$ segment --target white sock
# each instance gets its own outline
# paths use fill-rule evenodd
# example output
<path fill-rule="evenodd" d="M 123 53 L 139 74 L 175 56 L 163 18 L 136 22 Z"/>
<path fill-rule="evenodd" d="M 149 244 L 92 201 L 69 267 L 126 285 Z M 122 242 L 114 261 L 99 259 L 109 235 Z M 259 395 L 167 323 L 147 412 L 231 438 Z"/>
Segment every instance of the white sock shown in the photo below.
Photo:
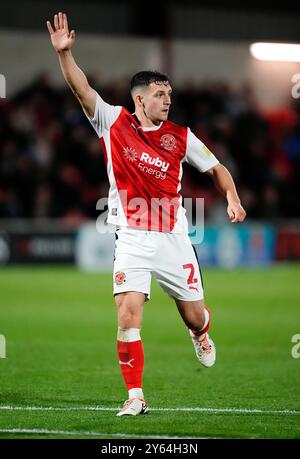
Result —
<path fill-rule="evenodd" d="M 141 339 L 140 334 L 140 329 L 136 328 L 120 329 L 122 328 L 118 327 L 117 339 L 120 341 L 125 342 L 129 342 L 138 341 Z"/>
<path fill-rule="evenodd" d="M 129 399 L 133 398 L 137 398 L 144 399 L 144 397 L 143 390 L 140 388 L 133 388 L 128 391 L 129 397 Z"/>
<path fill-rule="evenodd" d="M 204 308 L 205 322 L 202 328 L 203 329 L 205 329 L 206 325 L 207 326 L 210 316 L 208 310 L 205 308 Z"/>

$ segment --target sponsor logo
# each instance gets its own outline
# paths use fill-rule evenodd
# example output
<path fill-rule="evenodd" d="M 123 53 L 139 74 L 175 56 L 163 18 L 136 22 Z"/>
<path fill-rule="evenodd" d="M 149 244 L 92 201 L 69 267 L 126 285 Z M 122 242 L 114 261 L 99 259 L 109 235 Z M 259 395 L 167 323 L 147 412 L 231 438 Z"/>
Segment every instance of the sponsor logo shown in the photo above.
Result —
<path fill-rule="evenodd" d="M 136 359 L 133 358 L 127 362 L 123 362 L 119 360 L 119 364 L 122 365 L 127 365 L 131 367 L 132 369 L 133 367 L 134 366 L 130 363 L 132 362 Z"/>
<path fill-rule="evenodd" d="M 153 165 L 159 168 L 162 172 L 166 172 L 168 170 L 170 163 L 162 161 L 160 158 L 156 157 L 157 158 L 153 157 L 152 156 L 145 152 L 143 152 L 141 156 L 140 160 L 147 164 Z"/>
<path fill-rule="evenodd" d="M 115 283 L 118 285 L 122 285 L 126 280 L 126 276 L 124 272 L 119 271 L 115 273 Z"/>
<path fill-rule="evenodd" d="M 143 151 L 139 159 L 137 153 L 135 149 L 131 147 L 124 147 L 123 152 L 126 159 L 132 163 L 140 159 L 138 166 L 142 171 L 148 173 L 149 175 L 153 175 L 158 179 L 164 180 L 166 177 L 166 172 L 171 164 L 162 160 L 158 157 L 154 157 L 149 154 Z M 155 168 L 148 167 L 149 165 L 156 166 Z"/>
<path fill-rule="evenodd" d="M 134 148 L 130 147 L 124 147 L 123 150 L 125 157 L 125 158 L 131 162 L 133 162 L 137 160 L 137 154 Z"/>
<path fill-rule="evenodd" d="M 174 136 L 170 134 L 165 134 L 161 137 L 160 142 L 161 146 L 165 148 L 166 150 L 170 151 L 175 149 L 176 147 L 176 140 Z"/>
<path fill-rule="evenodd" d="M 140 162 L 138 166 L 142 171 L 148 173 L 149 175 L 153 175 L 158 179 L 164 180 L 166 177 L 166 173 L 163 172 L 155 169 L 150 168 L 146 166 L 141 162 Z"/>

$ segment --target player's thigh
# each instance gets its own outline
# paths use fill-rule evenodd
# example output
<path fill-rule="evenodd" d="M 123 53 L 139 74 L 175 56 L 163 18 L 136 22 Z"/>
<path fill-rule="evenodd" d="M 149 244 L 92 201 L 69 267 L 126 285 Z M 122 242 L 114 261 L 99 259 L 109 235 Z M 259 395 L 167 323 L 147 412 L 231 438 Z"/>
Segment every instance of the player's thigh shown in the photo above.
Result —
<path fill-rule="evenodd" d="M 200 267 L 193 247 L 188 237 L 184 235 L 178 235 L 168 234 L 161 238 L 162 244 L 161 251 L 163 257 L 158 258 L 154 274 L 158 283 L 172 298 L 183 301 L 190 302 L 196 302 L 204 299 L 202 279 Z"/>
<path fill-rule="evenodd" d="M 114 262 L 113 279 L 113 294 L 115 295 L 127 292 L 138 292 L 145 295 L 147 300 L 150 298 L 151 278 L 150 257 L 151 259 L 151 247 L 147 238 L 146 232 L 136 231 L 125 229 L 118 232 L 116 241 Z"/>

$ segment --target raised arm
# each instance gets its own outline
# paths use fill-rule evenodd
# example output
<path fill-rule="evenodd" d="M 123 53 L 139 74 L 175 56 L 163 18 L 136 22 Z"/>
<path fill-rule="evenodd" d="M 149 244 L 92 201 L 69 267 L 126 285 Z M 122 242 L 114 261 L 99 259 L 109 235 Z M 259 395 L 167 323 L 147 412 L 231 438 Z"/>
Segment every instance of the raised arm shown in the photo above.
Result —
<path fill-rule="evenodd" d="M 79 101 L 86 113 L 91 119 L 94 115 L 96 100 L 96 91 L 90 86 L 86 77 L 82 70 L 77 65 L 72 54 L 71 49 L 75 42 L 75 30 L 69 31 L 67 17 L 67 15 L 60 12 L 54 16 L 54 30 L 49 20 L 47 22 L 47 26 L 50 36 L 52 44 L 59 57 L 59 60 L 62 72 L 65 79 L 74 94 Z"/>

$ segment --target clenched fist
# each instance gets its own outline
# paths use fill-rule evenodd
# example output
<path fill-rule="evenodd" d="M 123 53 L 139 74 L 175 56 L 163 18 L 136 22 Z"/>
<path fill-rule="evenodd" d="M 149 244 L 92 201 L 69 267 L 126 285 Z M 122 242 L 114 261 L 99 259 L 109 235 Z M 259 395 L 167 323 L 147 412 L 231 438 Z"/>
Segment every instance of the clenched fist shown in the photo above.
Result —
<path fill-rule="evenodd" d="M 246 213 L 244 209 L 239 202 L 230 202 L 228 203 L 227 212 L 229 217 L 231 221 L 231 223 L 234 223 L 243 222 L 246 216 Z"/>

